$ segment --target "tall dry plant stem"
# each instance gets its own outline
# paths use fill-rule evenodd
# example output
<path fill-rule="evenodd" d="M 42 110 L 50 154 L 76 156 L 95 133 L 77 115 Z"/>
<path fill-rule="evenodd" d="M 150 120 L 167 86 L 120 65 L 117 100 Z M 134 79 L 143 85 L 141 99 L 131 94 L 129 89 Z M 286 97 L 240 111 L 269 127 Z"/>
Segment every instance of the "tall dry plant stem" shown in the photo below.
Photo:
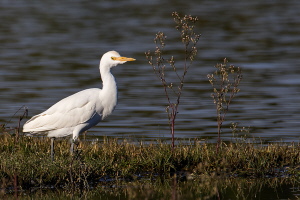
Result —
<path fill-rule="evenodd" d="M 176 119 L 178 112 L 178 106 L 179 106 L 185 80 L 188 70 L 194 60 L 197 53 L 197 49 L 196 45 L 199 41 L 200 35 L 194 32 L 195 24 L 199 18 L 188 15 L 181 17 L 177 12 L 173 12 L 172 15 L 176 24 L 176 29 L 180 32 L 181 40 L 184 46 L 184 59 L 183 64 L 178 67 L 175 63 L 175 59 L 172 55 L 171 58 L 166 59 L 164 56 L 164 51 L 166 44 L 166 35 L 162 32 L 158 32 L 155 37 L 154 41 L 156 45 L 156 49 L 154 53 L 150 52 L 151 51 L 146 52 L 146 57 L 153 69 L 157 77 L 158 77 L 162 84 L 167 101 L 166 111 L 168 115 L 169 125 L 172 137 L 172 147 L 174 150 L 175 124 Z M 175 79 L 169 79 L 170 73 L 175 73 Z"/>
<path fill-rule="evenodd" d="M 234 97 L 240 90 L 238 87 L 242 78 L 242 73 L 240 68 L 238 66 L 237 68 L 232 65 L 228 66 L 226 57 L 222 63 L 215 66 L 216 70 L 213 74 L 208 74 L 207 76 L 213 88 L 213 93 L 211 94 L 213 101 L 216 106 L 217 118 L 218 130 L 217 153 L 221 142 L 221 138 L 222 126 L 229 109 L 229 105 L 231 104 Z"/>

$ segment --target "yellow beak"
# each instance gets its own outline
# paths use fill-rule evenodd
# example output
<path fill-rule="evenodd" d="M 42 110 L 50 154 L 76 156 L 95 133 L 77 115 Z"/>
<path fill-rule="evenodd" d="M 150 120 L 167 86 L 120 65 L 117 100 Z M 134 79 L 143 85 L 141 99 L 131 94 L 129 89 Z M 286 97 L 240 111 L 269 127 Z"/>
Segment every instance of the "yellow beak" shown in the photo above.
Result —
<path fill-rule="evenodd" d="M 116 57 L 115 60 L 122 61 L 134 61 L 137 59 L 132 58 L 122 57 Z"/>

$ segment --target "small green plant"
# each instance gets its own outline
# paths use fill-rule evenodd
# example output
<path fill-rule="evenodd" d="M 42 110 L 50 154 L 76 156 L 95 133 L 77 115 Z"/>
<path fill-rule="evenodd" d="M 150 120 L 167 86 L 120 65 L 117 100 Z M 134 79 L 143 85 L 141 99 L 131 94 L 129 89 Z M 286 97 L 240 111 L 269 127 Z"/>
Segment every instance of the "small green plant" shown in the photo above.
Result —
<path fill-rule="evenodd" d="M 228 66 L 226 57 L 223 62 L 215 66 L 216 70 L 213 74 L 208 74 L 207 76 L 213 88 L 213 92 L 212 95 L 213 101 L 216 106 L 217 118 L 218 129 L 217 152 L 221 143 L 221 138 L 222 126 L 229 108 L 229 106 L 232 102 L 232 101 L 235 96 L 240 90 L 238 87 L 242 78 L 242 73 L 240 68 L 238 66 L 237 68 L 232 65 Z"/>
<path fill-rule="evenodd" d="M 185 78 L 189 68 L 192 64 L 197 53 L 197 49 L 196 45 L 200 37 L 200 35 L 194 32 L 195 23 L 198 21 L 198 17 L 193 17 L 189 15 L 185 15 L 184 17 L 180 17 L 178 13 L 174 12 L 172 15 L 176 24 L 176 29 L 180 32 L 181 40 L 184 46 L 184 60 L 182 65 L 178 67 L 174 57 L 168 59 L 164 57 L 164 49 L 166 45 L 166 35 L 162 32 L 158 32 L 155 37 L 154 41 L 156 45 L 156 49 L 154 53 L 150 52 L 151 51 L 146 52 L 146 57 L 149 63 L 153 68 L 154 72 L 161 82 L 167 99 L 167 104 L 166 111 L 168 114 L 169 125 L 172 137 L 172 148 L 174 149 L 175 122 L 178 112 L 178 107 L 180 103 L 180 99 L 182 94 L 183 88 L 185 82 Z M 172 70 L 175 74 L 177 79 L 174 80 L 169 77 Z"/>

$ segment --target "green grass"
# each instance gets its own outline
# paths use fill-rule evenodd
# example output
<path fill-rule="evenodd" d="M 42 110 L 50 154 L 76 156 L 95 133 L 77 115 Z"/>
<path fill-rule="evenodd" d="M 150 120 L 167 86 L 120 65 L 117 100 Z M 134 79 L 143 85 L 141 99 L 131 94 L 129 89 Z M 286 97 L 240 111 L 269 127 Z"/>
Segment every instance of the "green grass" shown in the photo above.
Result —
<path fill-rule="evenodd" d="M 171 177 L 175 174 L 184 179 L 197 179 L 203 175 L 214 176 L 239 177 L 254 177 L 298 175 L 300 156 L 299 158 L 300 144 L 271 144 L 266 146 L 243 142 L 233 143 L 226 144 L 222 143 L 217 154 L 215 144 L 200 143 L 200 141 L 185 141 L 177 145 L 173 152 L 170 144 L 154 141 L 150 144 L 133 144 L 125 140 L 120 142 L 116 139 L 106 139 L 102 142 L 94 141 L 82 141 L 79 143 L 78 150 L 74 157 L 69 154 L 69 140 L 63 139 L 55 141 L 55 161 L 51 163 L 50 156 L 50 139 L 46 137 L 30 137 L 20 136 L 17 140 L 14 134 L 4 133 L 0 135 L 0 158 L 1 162 L 0 167 L 0 184 L 1 188 L 7 188 L 16 186 L 26 189 L 34 187 L 44 187 L 48 186 L 60 188 L 72 188 L 76 187 L 87 188 L 92 185 L 98 185 L 100 179 L 111 178 L 116 181 L 120 179 L 130 181 L 136 180 L 140 178 L 152 178 L 159 175 L 167 177 Z M 104 181 L 100 184 L 109 184 Z"/>

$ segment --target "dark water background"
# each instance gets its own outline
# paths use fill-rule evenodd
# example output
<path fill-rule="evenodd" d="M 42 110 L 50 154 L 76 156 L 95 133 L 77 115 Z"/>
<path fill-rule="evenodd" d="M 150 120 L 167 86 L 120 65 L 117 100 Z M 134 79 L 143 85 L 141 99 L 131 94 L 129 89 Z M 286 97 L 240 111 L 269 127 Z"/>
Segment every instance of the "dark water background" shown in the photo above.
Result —
<path fill-rule="evenodd" d="M 163 0 L 141 1 L 136 0 L 122 1 L 113 0 L 107 1 L 85 1 L 81 0 L 69 1 L 14 1 L 2 0 L 0 4 L 0 123 L 8 123 L 8 126 L 17 126 L 18 116 L 9 121 L 13 114 L 24 104 L 28 107 L 30 116 L 40 113 L 59 100 L 76 92 L 88 88 L 101 87 L 98 65 L 102 54 L 110 50 L 117 50 L 122 55 L 136 58 L 137 62 L 130 62 L 113 69 L 119 87 L 119 103 L 114 113 L 103 122 L 89 131 L 89 135 L 99 136 L 103 135 L 124 138 L 129 136 L 139 139 L 170 137 L 165 110 L 166 99 L 159 81 L 154 74 L 152 68 L 147 62 L 144 52 L 155 49 L 153 39 L 158 31 L 163 31 L 168 37 L 166 42 L 174 57 L 180 57 L 179 52 L 181 44 L 171 14 L 174 11 L 199 17 L 195 30 L 202 35 L 198 44 L 199 55 L 188 73 L 177 120 L 176 133 L 177 138 L 199 138 L 214 142 L 216 138 L 215 108 L 211 98 L 212 88 L 207 79 L 207 74 L 214 71 L 214 65 L 221 62 L 225 57 L 229 59 L 229 63 L 242 68 L 244 77 L 240 86 L 241 91 L 231 106 L 227 119 L 227 125 L 233 122 L 238 122 L 240 128 L 249 127 L 249 136 L 259 137 L 267 141 L 298 141 L 299 130 L 300 72 L 299 60 L 300 52 L 300 2 L 296 0 L 282 1 L 229 1 Z M 232 134 L 230 129 L 225 128 L 223 132 L 225 140 L 230 140 Z"/>

